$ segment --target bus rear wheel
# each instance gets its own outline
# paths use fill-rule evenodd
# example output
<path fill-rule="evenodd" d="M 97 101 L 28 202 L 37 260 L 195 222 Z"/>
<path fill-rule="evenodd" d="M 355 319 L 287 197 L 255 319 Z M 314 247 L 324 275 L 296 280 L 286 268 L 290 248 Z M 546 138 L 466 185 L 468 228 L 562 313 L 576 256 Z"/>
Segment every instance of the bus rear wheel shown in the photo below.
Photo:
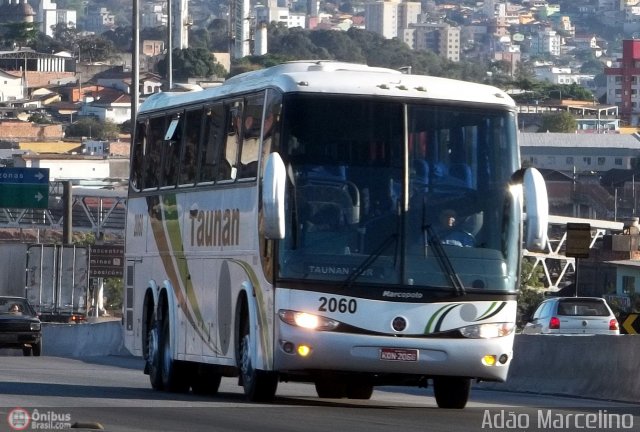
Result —
<path fill-rule="evenodd" d="M 147 341 L 147 345 L 148 351 L 146 357 L 147 364 L 146 367 L 149 375 L 151 387 L 155 390 L 162 390 L 163 388 L 161 369 L 160 345 L 159 343 L 160 335 L 158 323 L 157 322 L 153 324 L 148 332 Z"/>
<path fill-rule="evenodd" d="M 462 409 L 465 407 L 469 397 L 471 382 L 470 378 L 456 377 L 435 377 L 433 380 L 434 390 L 434 394 L 438 407 L 449 409 Z"/>
<path fill-rule="evenodd" d="M 189 383 L 186 368 L 183 364 L 177 361 L 172 358 L 172 353 L 169 320 L 164 318 L 162 329 L 160 333 L 160 367 L 162 383 L 162 387 L 166 390 L 172 392 L 187 392 L 189 389 Z"/>
<path fill-rule="evenodd" d="M 267 402 L 273 400 L 277 389 L 278 381 L 278 376 L 274 373 L 256 369 L 253 363 L 251 355 L 252 337 L 248 320 L 244 320 L 240 334 L 240 341 L 239 354 L 240 378 L 246 398 L 250 401 L 255 402 Z"/>

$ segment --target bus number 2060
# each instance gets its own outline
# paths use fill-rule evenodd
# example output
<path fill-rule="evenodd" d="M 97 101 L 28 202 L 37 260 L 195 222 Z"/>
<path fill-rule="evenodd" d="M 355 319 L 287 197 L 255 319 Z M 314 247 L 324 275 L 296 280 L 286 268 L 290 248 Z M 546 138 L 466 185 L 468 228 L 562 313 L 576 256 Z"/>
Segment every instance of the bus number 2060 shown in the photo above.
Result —
<path fill-rule="evenodd" d="M 355 299 L 348 299 L 342 298 L 338 299 L 333 297 L 328 298 L 323 296 L 319 298 L 320 306 L 318 307 L 318 311 L 325 312 L 331 312 L 348 313 L 352 314 L 356 313 L 357 309 L 357 303 Z"/>

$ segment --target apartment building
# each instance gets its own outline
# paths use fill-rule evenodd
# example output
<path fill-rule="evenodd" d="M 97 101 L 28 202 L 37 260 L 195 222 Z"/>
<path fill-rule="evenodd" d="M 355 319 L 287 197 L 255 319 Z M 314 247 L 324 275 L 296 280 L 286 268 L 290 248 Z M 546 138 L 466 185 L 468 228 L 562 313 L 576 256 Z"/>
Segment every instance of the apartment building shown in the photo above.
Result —
<path fill-rule="evenodd" d="M 639 124 L 640 110 L 640 40 L 623 40 L 622 55 L 612 67 L 607 67 L 604 71 L 607 78 L 607 91 L 606 96 L 608 104 L 617 105 L 619 108 L 621 118 L 630 124 L 636 126 Z"/>
<path fill-rule="evenodd" d="M 531 54 L 549 54 L 553 56 L 559 56 L 561 53 L 562 38 L 555 30 L 545 29 L 532 36 L 530 40 Z"/>
<path fill-rule="evenodd" d="M 402 40 L 413 49 L 422 50 L 429 50 L 434 52 L 440 56 L 452 61 L 456 62 L 460 60 L 460 52 L 461 48 L 460 39 L 460 28 L 451 26 L 445 23 L 419 23 L 412 24 L 406 29 L 402 30 Z"/>
<path fill-rule="evenodd" d="M 365 25 L 366 30 L 372 31 L 381 35 L 388 39 L 401 36 L 403 30 L 418 22 L 419 16 L 421 12 L 421 2 L 401 2 L 397 0 L 391 1 L 377 1 L 373 3 L 369 3 L 365 5 Z"/>

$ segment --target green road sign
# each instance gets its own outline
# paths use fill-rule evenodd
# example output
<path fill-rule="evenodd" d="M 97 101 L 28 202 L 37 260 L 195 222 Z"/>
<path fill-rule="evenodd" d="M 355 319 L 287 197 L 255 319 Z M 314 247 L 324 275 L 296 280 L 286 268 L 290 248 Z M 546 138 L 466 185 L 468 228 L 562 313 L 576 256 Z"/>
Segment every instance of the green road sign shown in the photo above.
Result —
<path fill-rule="evenodd" d="M 49 184 L 49 168 L 0 168 L 0 208 L 31 208 L 44 209 L 48 208 Z"/>

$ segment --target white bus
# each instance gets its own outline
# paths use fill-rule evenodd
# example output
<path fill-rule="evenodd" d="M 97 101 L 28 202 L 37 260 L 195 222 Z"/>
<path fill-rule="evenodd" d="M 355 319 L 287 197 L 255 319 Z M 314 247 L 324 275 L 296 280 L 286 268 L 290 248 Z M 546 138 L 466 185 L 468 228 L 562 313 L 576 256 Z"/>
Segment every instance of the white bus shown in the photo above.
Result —
<path fill-rule="evenodd" d="M 515 106 L 510 96 L 493 87 L 339 62 L 311 61 L 288 63 L 234 77 L 219 87 L 199 91 L 155 94 L 143 102 L 135 125 L 127 213 L 124 324 L 127 349 L 146 358 L 146 370 L 154 389 L 216 394 L 222 376 L 236 376 L 249 400 L 268 401 L 274 397 L 279 381 L 313 382 L 319 397 L 369 399 L 375 385 L 432 386 L 439 407 L 464 408 L 472 380 L 505 381 L 512 356 L 522 246 L 532 250 L 544 247 L 547 217 L 546 190 L 539 171 L 520 168 Z"/>

